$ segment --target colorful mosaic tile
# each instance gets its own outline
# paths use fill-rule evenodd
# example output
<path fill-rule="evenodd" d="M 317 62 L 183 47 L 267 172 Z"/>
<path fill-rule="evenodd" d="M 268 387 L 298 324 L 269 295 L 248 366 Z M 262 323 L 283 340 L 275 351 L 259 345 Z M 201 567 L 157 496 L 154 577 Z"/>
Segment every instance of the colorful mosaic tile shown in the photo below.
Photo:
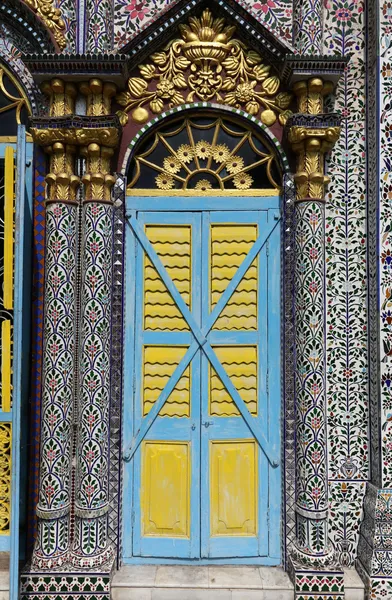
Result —
<path fill-rule="evenodd" d="M 315 570 L 304 570 L 296 563 L 291 560 L 289 570 L 294 583 L 295 600 L 345 600 L 344 587 L 344 576 L 342 571 L 336 570 L 327 571 Z"/>
<path fill-rule="evenodd" d="M 334 180 L 327 195 L 326 220 L 327 310 L 327 396 L 328 418 L 328 464 L 330 484 L 330 534 L 335 542 L 341 564 L 352 567 L 355 559 L 362 503 L 365 487 L 352 481 L 366 481 L 369 476 L 367 330 L 366 186 L 365 89 L 365 19 L 363 2 L 356 0 L 333 0 L 326 3 L 325 20 L 324 51 L 328 54 L 351 54 L 352 58 L 338 86 L 334 106 L 343 116 L 342 133 L 328 161 L 328 168 Z"/>
<path fill-rule="evenodd" d="M 34 232 L 33 241 L 32 316 L 32 345 L 31 400 L 29 454 L 28 532 L 28 546 L 31 550 L 34 543 L 36 523 L 35 508 L 38 501 L 39 489 L 40 434 L 41 428 L 40 424 L 41 414 L 40 406 L 41 400 L 42 371 L 43 357 L 43 310 L 45 266 L 45 186 L 46 156 L 41 149 L 37 148 L 35 152 L 34 173 L 34 196 L 33 219 Z"/>
<path fill-rule="evenodd" d="M 167 10 L 175 4 L 179 0 L 116 0 L 114 7 L 114 46 L 120 48 L 129 42 L 133 37 L 146 28 Z M 292 0 L 238 0 L 238 4 L 244 6 L 254 14 L 263 24 L 266 27 L 275 33 L 279 37 L 291 42 L 292 32 Z"/>
<path fill-rule="evenodd" d="M 334 544 L 339 563 L 343 567 L 353 567 L 355 558 L 357 554 L 357 549 L 359 534 L 359 530 L 363 515 L 363 501 L 366 485 L 365 483 L 355 482 L 330 482 L 329 489 L 329 513 L 330 517 L 329 526 L 329 534 Z"/>
<path fill-rule="evenodd" d="M 62 18 L 64 22 L 65 26 L 64 34 L 67 41 L 66 51 L 71 52 L 75 52 L 76 48 L 76 22 L 77 0 L 56 0 L 55 4 L 57 8 L 61 9 Z"/>

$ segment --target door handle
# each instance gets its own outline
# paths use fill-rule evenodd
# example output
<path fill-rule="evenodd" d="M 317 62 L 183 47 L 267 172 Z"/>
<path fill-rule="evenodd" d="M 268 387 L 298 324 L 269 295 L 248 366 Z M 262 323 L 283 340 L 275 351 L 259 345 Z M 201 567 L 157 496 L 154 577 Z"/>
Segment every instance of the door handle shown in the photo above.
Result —
<path fill-rule="evenodd" d="M 207 422 L 203 422 L 202 424 L 205 428 L 209 428 L 208 427 L 213 425 L 213 422 L 211 421 L 205 421 Z"/>

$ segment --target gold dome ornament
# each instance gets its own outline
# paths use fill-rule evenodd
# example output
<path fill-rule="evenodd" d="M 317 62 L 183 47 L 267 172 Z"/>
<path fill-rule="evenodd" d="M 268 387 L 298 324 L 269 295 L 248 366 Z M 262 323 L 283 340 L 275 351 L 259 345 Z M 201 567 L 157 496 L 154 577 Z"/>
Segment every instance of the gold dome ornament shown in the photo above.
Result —
<path fill-rule="evenodd" d="M 273 123 L 278 119 L 282 126 L 291 114 L 289 108 L 293 95 L 286 92 L 279 92 L 280 84 L 279 78 L 271 72 L 271 66 L 263 64 L 262 56 L 257 52 L 248 48 L 243 42 L 233 37 L 235 32 L 235 26 L 226 23 L 225 18 L 215 17 L 207 7 L 199 17 L 190 17 L 187 24 L 178 25 L 181 37 L 174 39 L 161 50 L 152 54 L 149 58 L 150 62 L 139 65 L 140 76 L 128 79 L 128 91 L 120 93 L 117 97 L 118 103 L 126 109 L 117 113 L 123 125 L 127 122 L 129 112 L 133 121 L 141 123 L 146 114 L 136 110 L 147 104 L 152 113 L 157 114 L 186 102 L 203 101 L 215 101 L 244 110 L 253 116 L 263 115 L 262 121 L 266 124 Z M 271 111 L 276 115 L 272 122 Z"/>
<path fill-rule="evenodd" d="M 132 111 L 132 119 L 137 123 L 143 124 L 147 122 L 149 118 L 149 114 L 147 110 L 146 109 L 142 107 L 138 107 Z"/>

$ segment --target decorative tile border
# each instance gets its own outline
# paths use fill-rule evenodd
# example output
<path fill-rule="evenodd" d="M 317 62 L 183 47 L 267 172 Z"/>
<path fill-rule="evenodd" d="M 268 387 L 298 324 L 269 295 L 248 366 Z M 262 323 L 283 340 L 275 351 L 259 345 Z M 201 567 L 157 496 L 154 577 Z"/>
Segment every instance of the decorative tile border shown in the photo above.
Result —
<path fill-rule="evenodd" d="M 31 551 L 34 544 L 36 525 L 35 508 L 38 502 L 39 488 L 41 413 L 41 397 L 43 354 L 43 335 L 45 259 L 45 183 L 46 157 L 42 149 L 38 147 L 35 149 L 34 168 L 34 192 L 33 223 L 34 233 L 33 237 L 32 320 L 32 334 L 31 406 L 29 430 L 29 469 L 28 478 L 29 482 L 28 505 L 28 547 Z"/>

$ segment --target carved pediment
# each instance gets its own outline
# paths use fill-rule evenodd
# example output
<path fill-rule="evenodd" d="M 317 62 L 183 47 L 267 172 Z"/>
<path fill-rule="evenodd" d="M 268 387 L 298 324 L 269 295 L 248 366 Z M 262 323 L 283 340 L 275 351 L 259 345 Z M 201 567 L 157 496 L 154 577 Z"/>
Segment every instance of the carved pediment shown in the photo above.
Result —
<path fill-rule="evenodd" d="M 212 102 L 237 108 L 259 118 L 266 126 L 271 126 L 278 121 L 282 126 L 291 114 L 290 107 L 292 95 L 282 90 L 280 80 L 271 65 L 266 63 L 258 52 L 250 48 L 238 37 L 235 25 L 229 24 L 224 18 L 214 15 L 208 7 L 198 15 L 189 17 L 186 23 L 180 24 L 173 39 L 149 57 L 128 80 L 127 91 L 120 93 L 116 99 L 124 109 L 117 113 L 123 125 L 127 123 L 128 119 L 137 123 L 145 123 L 153 116 L 179 105 L 196 102 Z"/>

